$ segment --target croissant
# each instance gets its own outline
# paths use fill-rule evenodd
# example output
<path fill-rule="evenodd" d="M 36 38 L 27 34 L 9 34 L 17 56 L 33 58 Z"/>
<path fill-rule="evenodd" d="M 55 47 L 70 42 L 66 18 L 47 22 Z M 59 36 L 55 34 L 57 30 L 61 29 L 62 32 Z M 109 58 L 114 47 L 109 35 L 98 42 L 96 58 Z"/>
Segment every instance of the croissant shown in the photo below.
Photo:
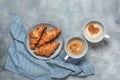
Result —
<path fill-rule="evenodd" d="M 36 49 L 34 51 L 35 54 L 38 55 L 49 57 L 51 55 L 53 55 L 51 54 L 55 52 L 54 51 L 58 48 L 59 44 L 58 42 L 51 42 L 53 43 L 48 43 L 43 45 Z"/>
<path fill-rule="evenodd" d="M 45 31 L 45 32 L 41 38 L 38 43 L 38 47 L 39 47 L 44 44 L 49 42 L 56 38 L 61 32 L 61 29 L 51 29 L 53 30 L 49 30 Z"/>
<path fill-rule="evenodd" d="M 43 32 L 47 27 L 43 25 L 40 26 L 36 29 L 31 32 L 30 32 L 29 36 L 30 42 L 29 42 L 31 50 L 32 48 L 33 50 L 36 46 L 36 45 L 41 37 Z"/>

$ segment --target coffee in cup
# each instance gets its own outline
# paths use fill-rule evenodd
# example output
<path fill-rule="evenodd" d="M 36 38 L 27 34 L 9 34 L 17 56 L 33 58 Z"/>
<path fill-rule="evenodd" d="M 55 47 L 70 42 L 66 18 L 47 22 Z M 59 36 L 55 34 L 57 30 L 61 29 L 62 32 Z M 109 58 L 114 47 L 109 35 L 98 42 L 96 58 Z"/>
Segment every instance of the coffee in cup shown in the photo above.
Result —
<path fill-rule="evenodd" d="M 67 54 L 67 56 L 63 59 L 67 60 L 69 57 L 76 58 L 80 58 L 84 56 L 87 52 L 88 48 L 88 45 L 86 41 L 81 37 L 74 37 L 76 36 L 70 38 L 66 41 L 65 46 L 65 50 Z"/>
<path fill-rule="evenodd" d="M 83 40 L 76 38 L 71 39 L 67 44 L 66 47 L 67 47 L 67 51 L 72 55 L 74 56 L 78 56 L 82 54 L 85 49 L 85 42 L 84 44 Z"/>
<path fill-rule="evenodd" d="M 88 25 L 85 25 L 83 32 L 84 37 L 90 42 L 94 43 L 99 42 L 104 38 L 104 37 L 109 38 L 109 36 L 105 34 L 105 28 L 104 27 L 100 22 L 96 21 L 92 21 L 88 23 L 86 24 Z"/>

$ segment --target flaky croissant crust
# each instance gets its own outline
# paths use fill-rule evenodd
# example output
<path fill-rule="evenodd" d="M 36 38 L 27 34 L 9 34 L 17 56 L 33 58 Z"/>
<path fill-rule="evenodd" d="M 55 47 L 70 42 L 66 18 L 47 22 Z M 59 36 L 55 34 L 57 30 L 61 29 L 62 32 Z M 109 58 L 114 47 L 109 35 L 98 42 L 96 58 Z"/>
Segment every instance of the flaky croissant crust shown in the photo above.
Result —
<path fill-rule="evenodd" d="M 54 30 L 49 30 L 45 31 L 45 32 L 41 38 L 38 43 L 38 47 L 39 47 L 44 44 L 50 42 L 56 38 L 61 32 L 61 29 L 52 29 Z"/>
<path fill-rule="evenodd" d="M 48 27 L 44 26 L 39 26 L 39 27 L 31 32 L 30 31 L 29 37 L 30 41 L 29 42 L 31 50 L 32 48 L 33 50 L 36 46 L 36 45 L 40 39 L 44 30 Z"/>
<path fill-rule="evenodd" d="M 59 44 L 58 42 L 51 42 L 53 43 L 49 43 L 45 44 L 42 46 L 34 50 L 34 52 L 37 56 L 38 55 L 49 57 L 51 55 L 53 55 L 51 54 L 55 52 L 54 51 L 58 48 Z"/>

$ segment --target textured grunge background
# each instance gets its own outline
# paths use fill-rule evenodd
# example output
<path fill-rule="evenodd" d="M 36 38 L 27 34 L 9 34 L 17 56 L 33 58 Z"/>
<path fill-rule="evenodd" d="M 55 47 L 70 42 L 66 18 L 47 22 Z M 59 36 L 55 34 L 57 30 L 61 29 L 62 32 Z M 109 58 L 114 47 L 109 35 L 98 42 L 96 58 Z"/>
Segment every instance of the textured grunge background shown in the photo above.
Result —
<path fill-rule="evenodd" d="M 28 79 L 21 76 L 15 74 L 9 71 L 4 69 L 4 67 L 8 54 L 7 52 L 12 42 L 11 36 L 9 32 L 9 29 L 12 23 L 13 19 L 13 14 L 16 13 L 21 17 L 22 21 L 23 24 L 26 29 L 30 28 L 35 25 L 43 22 L 47 22 L 56 26 L 62 28 L 65 40 L 72 32 L 76 32 L 82 33 L 82 29 L 84 25 L 87 21 L 95 19 L 101 21 L 104 25 L 106 27 L 107 33 L 112 37 L 108 40 L 105 40 L 100 43 L 102 44 L 94 45 L 95 46 L 89 45 L 89 48 L 90 46 L 88 53 L 85 58 L 93 64 L 96 72 L 95 75 L 83 78 L 72 76 L 65 78 L 65 80 L 120 80 L 120 30 L 120 0 L 0 0 L 0 80 L 28 80 Z"/>

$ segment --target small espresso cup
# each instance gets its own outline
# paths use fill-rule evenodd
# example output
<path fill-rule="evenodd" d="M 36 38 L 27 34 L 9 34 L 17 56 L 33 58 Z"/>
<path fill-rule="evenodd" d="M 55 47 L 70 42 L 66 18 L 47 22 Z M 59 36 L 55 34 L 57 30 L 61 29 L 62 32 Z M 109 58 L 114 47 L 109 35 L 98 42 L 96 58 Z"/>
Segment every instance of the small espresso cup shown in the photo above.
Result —
<path fill-rule="evenodd" d="M 88 45 L 86 40 L 81 36 L 82 37 L 78 36 L 74 36 L 70 37 L 66 40 L 65 45 L 65 51 L 67 55 L 64 57 L 65 62 L 69 57 L 76 59 L 78 59 L 86 55 L 86 54 L 88 50 Z"/>
<path fill-rule="evenodd" d="M 103 24 L 100 22 L 96 20 L 91 21 L 87 22 L 87 25 L 86 23 L 83 29 L 83 36 L 88 42 L 93 43 L 97 43 L 103 40 L 104 38 L 109 39 L 110 37 L 110 36 L 106 34 L 106 30 Z"/>

